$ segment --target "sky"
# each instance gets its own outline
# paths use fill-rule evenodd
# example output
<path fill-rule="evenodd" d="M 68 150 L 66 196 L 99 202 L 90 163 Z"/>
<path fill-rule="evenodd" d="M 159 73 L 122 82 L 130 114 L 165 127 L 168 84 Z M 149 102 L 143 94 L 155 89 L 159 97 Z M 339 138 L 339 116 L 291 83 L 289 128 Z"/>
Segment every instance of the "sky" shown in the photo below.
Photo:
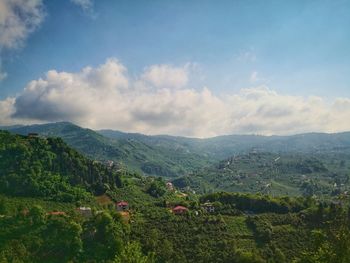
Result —
<path fill-rule="evenodd" d="M 65 121 L 70 121 L 82 126 L 94 129 L 111 129 L 149 134 L 166 134 L 197 137 L 208 137 L 226 134 L 248 134 L 281 135 L 308 132 L 340 132 L 350 130 L 350 93 L 350 0 L 295 0 L 291 1 L 267 0 L 218 1 L 210 0 L 134 0 L 42 0 L 0 0 L 0 125 L 26 124 Z"/>

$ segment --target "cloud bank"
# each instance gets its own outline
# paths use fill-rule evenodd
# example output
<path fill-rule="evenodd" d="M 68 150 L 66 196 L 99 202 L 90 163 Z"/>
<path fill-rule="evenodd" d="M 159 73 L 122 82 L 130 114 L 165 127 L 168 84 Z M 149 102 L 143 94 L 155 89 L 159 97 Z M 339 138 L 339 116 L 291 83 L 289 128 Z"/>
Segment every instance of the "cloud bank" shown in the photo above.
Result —
<path fill-rule="evenodd" d="M 339 98 L 331 102 L 319 97 L 302 97 L 279 94 L 265 86 L 255 87 L 244 89 L 235 94 L 214 95 L 209 88 L 196 89 L 189 86 L 191 75 L 188 65 L 177 67 L 169 65 L 156 65 L 148 67 L 137 77 L 130 77 L 127 68 L 116 59 L 108 59 L 105 63 L 97 67 L 87 67 L 78 72 L 58 72 L 50 69 L 43 78 L 29 82 L 24 89 L 17 97 L 9 98 L 0 102 L 0 121 L 1 125 L 15 123 L 31 123 L 61 121 L 70 121 L 86 127 L 97 129 L 108 128 L 150 134 L 166 134 L 201 137 L 208 137 L 225 134 L 290 134 L 315 131 L 326 132 L 334 132 L 350 130 L 350 123 L 346 121 L 350 116 L 350 98 Z"/>

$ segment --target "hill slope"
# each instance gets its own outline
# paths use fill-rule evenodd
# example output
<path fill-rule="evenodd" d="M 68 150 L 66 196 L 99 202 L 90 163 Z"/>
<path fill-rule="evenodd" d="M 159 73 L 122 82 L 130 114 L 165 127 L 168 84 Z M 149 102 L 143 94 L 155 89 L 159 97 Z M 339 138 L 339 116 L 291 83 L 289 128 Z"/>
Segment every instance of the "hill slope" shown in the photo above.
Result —
<path fill-rule="evenodd" d="M 199 168 L 205 166 L 209 163 L 209 159 L 202 155 L 195 153 L 189 152 L 182 147 L 178 147 L 170 140 L 165 147 L 154 143 L 149 143 L 145 140 L 141 140 L 142 135 L 133 137 L 130 137 L 126 134 L 117 138 L 109 138 L 89 129 L 85 129 L 73 124 L 66 122 L 55 123 L 17 127 L 9 127 L 8 130 L 17 134 L 27 135 L 29 133 L 38 133 L 43 136 L 53 136 L 62 138 L 67 144 L 93 159 L 102 161 L 111 160 L 127 166 L 130 169 L 150 175 L 154 175 L 166 177 L 174 177 L 190 173 Z"/>
<path fill-rule="evenodd" d="M 265 194 L 270 193 L 277 195 L 304 195 L 308 196 L 315 195 L 333 195 L 350 190 L 350 167 L 349 154 L 339 153 L 326 153 L 322 154 L 300 153 L 264 153 L 252 152 L 252 153 L 236 155 L 207 168 L 200 170 L 189 176 L 181 177 L 173 181 L 175 185 L 181 188 L 189 187 L 200 192 L 216 191 L 220 190 L 238 192 L 261 193 Z"/>
<path fill-rule="evenodd" d="M 7 127 L 11 132 L 25 135 L 32 131 L 45 136 L 55 136 L 60 137 L 68 144 L 89 157 L 101 161 L 111 160 L 127 166 L 132 170 L 146 174 L 167 177 L 176 177 L 186 175 L 237 154 L 245 154 L 253 151 L 258 152 L 285 153 L 312 154 L 350 154 L 350 133 L 327 134 L 317 133 L 304 134 L 291 136 L 268 136 L 246 135 L 230 135 L 204 139 L 179 137 L 163 135 L 157 136 L 150 136 L 134 133 L 126 133 L 110 130 L 93 131 L 89 129 L 85 129 L 73 124 L 65 122 L 17 127 Z"/>
<path fill-rule="evenodd" d="M 21 196 L 39 196 L 54 200 L 69 201 L 80 199 L 88 196 L 86 190 L 96 194 L 102 193 L 108 189 L 120 185 L 120 178 L 116 173 L 101 164 L 97 163 L 86 158 L 63 142 L 60 138 L 51 138 L 43 139 L 17 135 L 13 135 L 8 132 L 0 131 L 0 192 L 10 195 Z"/>

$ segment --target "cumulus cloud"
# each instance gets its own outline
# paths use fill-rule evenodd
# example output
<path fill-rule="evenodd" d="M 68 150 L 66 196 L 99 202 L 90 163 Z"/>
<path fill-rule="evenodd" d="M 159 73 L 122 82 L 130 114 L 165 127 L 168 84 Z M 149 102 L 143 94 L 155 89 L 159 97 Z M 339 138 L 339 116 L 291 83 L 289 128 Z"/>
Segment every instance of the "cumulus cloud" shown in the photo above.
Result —
<path fill-rule="evenodd" d="M 183 67 L 179 68 L 180 67 L 173 67 L 169 65 L 154 65 L 146 68 L 143 73 L 141 79 L 158 88 L 181 88 L 185 86 L 188 82 L 188 73 L 189 63 Z"/>
<path fill-rule="evenodd" d="M 14 124 L 14 121 L 11 117 L 11 116 L 14 112 L 14 106 L 15 98 L 7 98 L 7 99 L 0 101 L 0 124 L 3 125 L 9 125 Z"/>
<path fill-rule="evenodd" d="M 315 131 L 332 132 L 350 130 L 350 124 L 344 120 L 348 119 L 350 115 L 350 98 L 339 98 L 330 103 L 319 97 L 300 97 L 280 94 L 265 86 L 243 89 L 236 94 L 214 95 L 209 88 L 196 89 L 189 87 L 191 77 L 186 70 L 186 66 L 178 67 L 167 65 L 157 65 L 148 67 L 137 77 L 130 77 L 126 68 L 117 59 L 109 59 L 103 64 L 95 68 L 87 67 L 78 72 L 58 72 L 54 70 L 48 71 L 43 78 L 31 81 L 17 97 L 1 101 L 0 106 L 0 121 L 6 123 L 23 121 L 34 122 L 71 121 L 83 126 L 95 129 L 108 128 L 150 134 L 166 134 L 203 137 L 207 137 L 224 134 L 290 134 Z"/>
<path fill-rule="evenodd" d="M 24 40 L 38 27 L 43 20 L 45 15 L 44 14 L 42 2 L 41 0 L 2 0 L 0 3 L 0 49 L 3 48 L 9 49 L 16 48 L 22 45 Z"/>

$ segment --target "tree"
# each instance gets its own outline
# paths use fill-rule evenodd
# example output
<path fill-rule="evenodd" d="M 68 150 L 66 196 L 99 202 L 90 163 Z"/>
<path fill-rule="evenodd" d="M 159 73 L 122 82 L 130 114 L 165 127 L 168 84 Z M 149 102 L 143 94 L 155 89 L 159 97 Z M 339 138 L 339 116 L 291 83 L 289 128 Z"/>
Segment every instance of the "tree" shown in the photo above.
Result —
<path fill-rule="evenodd" d="M 41 234 L 43 241 L 38 258 L 43 262 L 54 261 L 51 259 L 57 259 L 53 262 L 67 262 L 74 259 L 82 249 L 82 245 L 81 236 L 82 230 L 81 226 L 70 219 L 66 217 L 60 216 L 54 216 L 48 219 L 45 230 Z"/>
<path fill-rule="evenodd" d="M 155 197 L 159 197 L 163 196 L 166 192 L 166 186 L 163 180 L 161 178 L 153 181 L 150 185 L 147 191 L 151 196 Z"/>
<path fill-rule="evenodd" d="M 94 259 L 99 262 L 112 259 L 121 252 L 123 232 L 122 231 L 121 223 L 114 221 L 111 215 L 105 212 L 98 215 L 85 225 L 85 229 L 84 250 L 87 258 Z"/>
<path fill-rule="evenodd" d="M 40 206 L 34 205 L 29 211 L 29 217 L 31 220 L 32 224 L 36 225 L 40 225 L 45 223 L 46 217 L 44 209 Z"/>
<path fill-rule="evenodd" d="M 148 255 L 144 255 L 142 252 L 140 244 L 136 242 L 130 242 L 125 246 L 120 255 L 116 257 L 114 263 L 155 263 L 155 257 L 153 253 L 149 253 Z"/>

